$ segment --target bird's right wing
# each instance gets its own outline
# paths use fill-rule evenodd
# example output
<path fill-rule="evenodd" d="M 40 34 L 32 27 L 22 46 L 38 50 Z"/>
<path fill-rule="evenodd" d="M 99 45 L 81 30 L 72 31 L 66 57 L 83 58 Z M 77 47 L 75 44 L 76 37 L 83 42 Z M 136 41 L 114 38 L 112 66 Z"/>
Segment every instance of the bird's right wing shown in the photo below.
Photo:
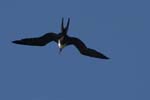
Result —
<path fill-rule="evenodd" d="M 55 33 L 48 33 L 40 37 L 32 38 L 27 38 L 19 40 L 11 41 L 14 43 L 24 45 L 37 46 L 44 46 L 50 42 L 53 41 L 57 42 L 58 35 Z"/>
<path fill-rule="evenodd" d="M 101 53 L 93 49 L 87 48 L 85 44 L 79 39 L 78 38 L 70 37 L 69 40 L 69 44 L 75 45 L 78 50 L 79 50 L 81 54 L 92 57 L 104 59 L 110 59 Z"/>

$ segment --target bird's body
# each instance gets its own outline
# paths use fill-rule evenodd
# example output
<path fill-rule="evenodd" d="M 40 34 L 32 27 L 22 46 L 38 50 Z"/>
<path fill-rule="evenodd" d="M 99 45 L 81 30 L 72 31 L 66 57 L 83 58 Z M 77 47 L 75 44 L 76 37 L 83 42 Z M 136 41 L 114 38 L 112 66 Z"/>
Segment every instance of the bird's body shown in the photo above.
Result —
<path fill-rule="evenodd" d="M 61 52 L 63 48 L 69 45 L 73 45 L 79 50 L 81 54 L 92 57 L 104 59 L 108 59 L 108 57 L 107 57 L 101 53 L 96 51 L 96 50 L 91 49 L 86 47 L 86 46 L 80 39 L 73 37 L 68 36 L 67 33 L 69 26 L 70 19 L 68 19 L 67 25 L 64 29 L 63 23 L 63 19 L 62 18 L 61 31 L 59 34 L 54 33 L 50 32 L 52 33 L 47 33 L 44 35 L 40 37 L 32 38 L 27 38 L 19 40 L 13 41 L 13 43 L 25 45 L 36 46 L 44 46 L 49 43 L 53 41 L 57 43 L 60 50 L 60 52 Z"/>

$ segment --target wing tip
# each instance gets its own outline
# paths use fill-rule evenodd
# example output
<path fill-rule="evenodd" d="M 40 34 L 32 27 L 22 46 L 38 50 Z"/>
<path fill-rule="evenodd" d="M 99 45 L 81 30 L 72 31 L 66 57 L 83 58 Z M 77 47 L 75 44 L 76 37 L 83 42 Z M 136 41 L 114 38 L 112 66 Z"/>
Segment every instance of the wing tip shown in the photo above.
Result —
<path fill-rule="evenodd" d="M 104 59 L 106 59 L 107 60 L 111 58 L 104 56 L 99 58 Z"/>
<path fill-rule="evenodd" d="M 12 41 L 12 43 L 19 44 L 20 42 L 16 40 L 17 41 Z"/>
<path fill-rule="evenodd" d="M 105 57 L 104 58 L 104 59 L 108 59 L 107 60 L 111 58 Z"/>

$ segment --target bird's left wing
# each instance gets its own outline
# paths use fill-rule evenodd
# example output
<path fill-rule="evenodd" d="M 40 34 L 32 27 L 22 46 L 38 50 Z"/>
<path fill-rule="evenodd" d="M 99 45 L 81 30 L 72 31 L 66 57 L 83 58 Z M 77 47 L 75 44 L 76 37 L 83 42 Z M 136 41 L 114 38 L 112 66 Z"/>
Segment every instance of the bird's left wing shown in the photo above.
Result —
<path fill-rule="evenodd" d="M 50 42 L 53 41 L 57 42 L 58 35 L 55 33 L 48 33 L 40 37 L 31 38 L 27 38 L 19 40 L 11 41 L 14 43 L 24 45 L 37 46 L 44 46 Z"/>
<path fill-rule="evenodd" d="M 104 59 L 110 59 L 101 53 L 93 49 L 87 48 L 85 44 L 79 39 L 74 37 L 70 37 L 69 39 L 69 43 L 67 44 L 70 44 L 71 46 L 71 44 L 75 46 L 80 52 L 81 54 L 92 57 Z"/>

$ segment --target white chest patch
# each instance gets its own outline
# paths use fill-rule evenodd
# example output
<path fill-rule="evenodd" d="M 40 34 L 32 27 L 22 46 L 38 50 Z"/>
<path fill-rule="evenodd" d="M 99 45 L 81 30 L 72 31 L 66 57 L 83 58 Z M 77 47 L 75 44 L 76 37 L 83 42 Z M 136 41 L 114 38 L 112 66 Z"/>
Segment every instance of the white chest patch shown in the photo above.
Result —
<path fill-rule="evenodd" d="M 60 42 L 60 40 L 58 40 L 58 47 L 61 48 L 62 48 L 62 46 Z"/>

